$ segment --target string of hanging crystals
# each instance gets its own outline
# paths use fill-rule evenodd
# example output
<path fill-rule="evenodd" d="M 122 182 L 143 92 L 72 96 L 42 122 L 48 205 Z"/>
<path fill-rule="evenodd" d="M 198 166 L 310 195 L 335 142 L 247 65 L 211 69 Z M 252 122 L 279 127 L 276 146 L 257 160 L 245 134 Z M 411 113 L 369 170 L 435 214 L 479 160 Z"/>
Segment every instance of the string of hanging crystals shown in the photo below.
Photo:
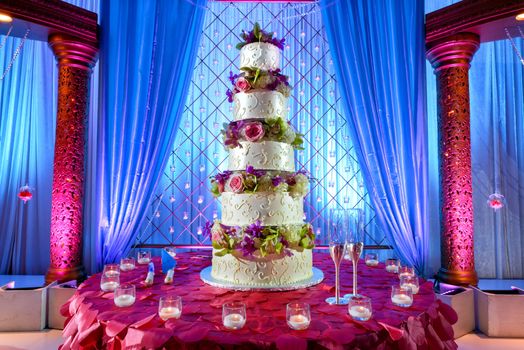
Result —
<path fill-rule="evenodd" d="M 30 32 L 30 29 L 28 28 L 25 33 L 21 40 L 12 57 L 8 65 L 0 78 L 0 82 L 1 80 L 2 82 L 11 69 L 13 65 L 20 53 L 28 36 Z M 13 27 L 11 26 L 2 43 L 0 46 L 0 49 L 4 46 L 11 32 Z"/>
<path fill-rule="evenodd" d="M 522 65 L 524 66 L 524 58 L 518 49 L 516 43 L 514 39 L 511 35 L 508 28 L 506 26 L 505 31 L 506 35 L 508 38 L 513 49 Z M 524 33 L 520 25 L 519 27 L 516 27 L 520 35 L 520 37 L 523 41 L 524 39 Z"/>

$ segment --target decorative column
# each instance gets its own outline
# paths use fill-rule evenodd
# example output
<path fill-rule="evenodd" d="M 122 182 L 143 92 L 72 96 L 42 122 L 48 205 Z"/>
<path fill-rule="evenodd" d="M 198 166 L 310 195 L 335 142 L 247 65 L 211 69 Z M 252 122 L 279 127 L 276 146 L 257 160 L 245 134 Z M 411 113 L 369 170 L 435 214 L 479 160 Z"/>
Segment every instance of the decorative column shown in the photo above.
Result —
<path fill-rule="evenodd" d="M 95 46 L 83 43 L 77 39 L 62 35 L 51 35 L 48 40 L 50 46 L 58 62 L 59 75 L 55 149 L 52 194 L 50 248 L 50 266 L 46 275 L 46 283 L 54 281 L 81 280 L 85 278 L 85 273 L 82 261 L 83 201 L 84 195 L 84 166 L 86 135 L 86 125 L 88 114 L 89 88 L 90 76 L 95 63 L 98 50 Z"/>
<path fill-rule="evenodd" d="M 479 38 L 476 34 L 466 33 L 461 33 L 427 45 L 427 56 L 433 67 L 437 80 L 437 89 L 440 175 L 441 242 L 441 267 L 438 273 L 439 280 L 448 283 L 460 285 L 476 285 L 478 281 L 474 261 L 474 237 L 471 162 L 469 83 L 468 74 L 471 60 L 479 45 Z"/>

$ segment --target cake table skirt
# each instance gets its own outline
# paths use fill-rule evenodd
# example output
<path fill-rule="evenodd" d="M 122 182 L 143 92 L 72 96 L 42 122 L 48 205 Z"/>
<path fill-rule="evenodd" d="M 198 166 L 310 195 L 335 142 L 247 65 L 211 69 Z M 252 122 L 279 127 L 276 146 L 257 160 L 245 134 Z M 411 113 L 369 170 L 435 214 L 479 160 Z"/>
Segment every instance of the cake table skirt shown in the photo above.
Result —
<path fill-rule="evenodd" d="M 137 287 L 137 299 L 133 307 L 119 308 L 114 305 L 112 292 L 100 292 L 100 274 L 93 275 L 81 285 L 75 294 L 60 310 L 67 319 L 63 333 L 64 343 L 61 349 L 147 349 L 156 348 L 179 349 L 352 349 L 457 349 L 451 325 L 456 321 L 456 313 L 448 306 L 436 300 L 429 282 L 422 283 L 411 307 L 406 309 L 394 306 L 390 300 L 391 285 L 399 283 L 397 275 L 386 273 L 383 264 L 373 268 L 359 264 L 359 292 L 372 298 L 373 318 L 367 322 L 355 322 L 348 316 L 347 307 L 327 305 L 324 300 L 334 294 L 334 265 L 327 253 L 314 253 L 314 266 L 321 269 L 325 275 L 324 281 L 318 285 L 300 290 L 281 292 L 240 292 L 210 286 L 199 280 L 200 271 L 211 264 L 211 254 L 183 253 L 176 256 L 178 261 L 173 285 L 163 284 L 164 274 L 157 273 L 152 287 L 143 285 L 147 270 L 147 266 L 140 266 L 135 270 L 121 273 L 121 283 L 134 283 Z M 222 325 L 221 313 L 223 303 L 242 300 L 247 306 L 247 323 L 243 329 L 235 331 L 226 330 Z M 286 323 L 286 304 L 295 301 L 310 303 L 312 320 L 309 329 L 302 331 L 291 330 Z M 160 296 L 174 294 L 182 296 L 183 310 L 181 319 L 162 321 L 157 314 Z M 341 282 L 342 294 L 351 292 L 351 266 L 346 260 L 341 267 Z M 155 266 L 160 270 L 160 261 L 155 258 Z"/>

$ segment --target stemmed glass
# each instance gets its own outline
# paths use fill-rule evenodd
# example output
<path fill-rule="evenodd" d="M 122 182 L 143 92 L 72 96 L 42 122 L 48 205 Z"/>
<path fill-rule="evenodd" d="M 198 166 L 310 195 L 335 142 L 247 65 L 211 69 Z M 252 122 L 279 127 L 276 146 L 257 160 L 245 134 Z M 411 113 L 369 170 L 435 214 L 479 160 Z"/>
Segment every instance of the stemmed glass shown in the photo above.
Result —
<path fill-rule="evenodd" d="M 353 294 L 346 294 L 343 298 L 350 298 L 353 296 L 359 296 L 357 292 L 357 269 L 358 261 L 360 257 L 364 247 L 363 212 L 361 209 L 353 209 L 348 209 L 347 212 L 349 227 L 346 244 L 348 253 L 353 265 Z"/>
<path fill-rule="evenodd" d="M 327 304 L 335 305 L 347 305 L 349 301 L 347 298 L 340 297 L 340 286 L 339 279 L 340 265 L 344 257 L 346 249 L 346 237 L 349 227 L 349 218 L 347 210 L 339 209 L 331 209 L 329 213 L 328 230 L 329 247 L 330 255 L 334 262 L 335 266 L 335 297 L 330 297 L 326 299 Z"/>

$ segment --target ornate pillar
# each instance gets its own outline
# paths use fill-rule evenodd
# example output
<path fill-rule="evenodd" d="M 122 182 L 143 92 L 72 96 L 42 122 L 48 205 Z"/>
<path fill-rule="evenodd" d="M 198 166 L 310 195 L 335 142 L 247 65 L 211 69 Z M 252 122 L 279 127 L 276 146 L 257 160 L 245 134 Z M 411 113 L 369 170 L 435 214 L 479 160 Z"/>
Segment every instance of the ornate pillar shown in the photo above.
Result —
<path fill-rule="evenodd" d="M 50 266 L 46 275 L 46 283 L 56 280 L 62 281 L 85 278 L 85 272 L 82 263 L 83 198 L 84 194 L 84 164 L 86 133 L 86 123 L 88 115 L 89 87 L 90 77 L 96 58 L 98 50 L 95 46 L 83 43 L 77 39 L 62 35 L 51 35 L 48 41 L 58 62 L 59 73 L 57 117 L 52 194 L 50 248 Z"/>
<path fill-rule="evenodd" d="M 438 278 L 443 282 L 461 285 L 477 284 L 478 280 L 474 263 L 474 243 L 471 162 L 470 127 L 469 82 L 468 74 L 471 60 L 479 45 L 479 38 L 476 34 L 466 33 L 461 33 L 428 45 L 427 56 L 433 67 L 437 80 L 437 90 L 439 141 L 440 187 L 441 233 L 441 268 L 438 273 Z"/>

